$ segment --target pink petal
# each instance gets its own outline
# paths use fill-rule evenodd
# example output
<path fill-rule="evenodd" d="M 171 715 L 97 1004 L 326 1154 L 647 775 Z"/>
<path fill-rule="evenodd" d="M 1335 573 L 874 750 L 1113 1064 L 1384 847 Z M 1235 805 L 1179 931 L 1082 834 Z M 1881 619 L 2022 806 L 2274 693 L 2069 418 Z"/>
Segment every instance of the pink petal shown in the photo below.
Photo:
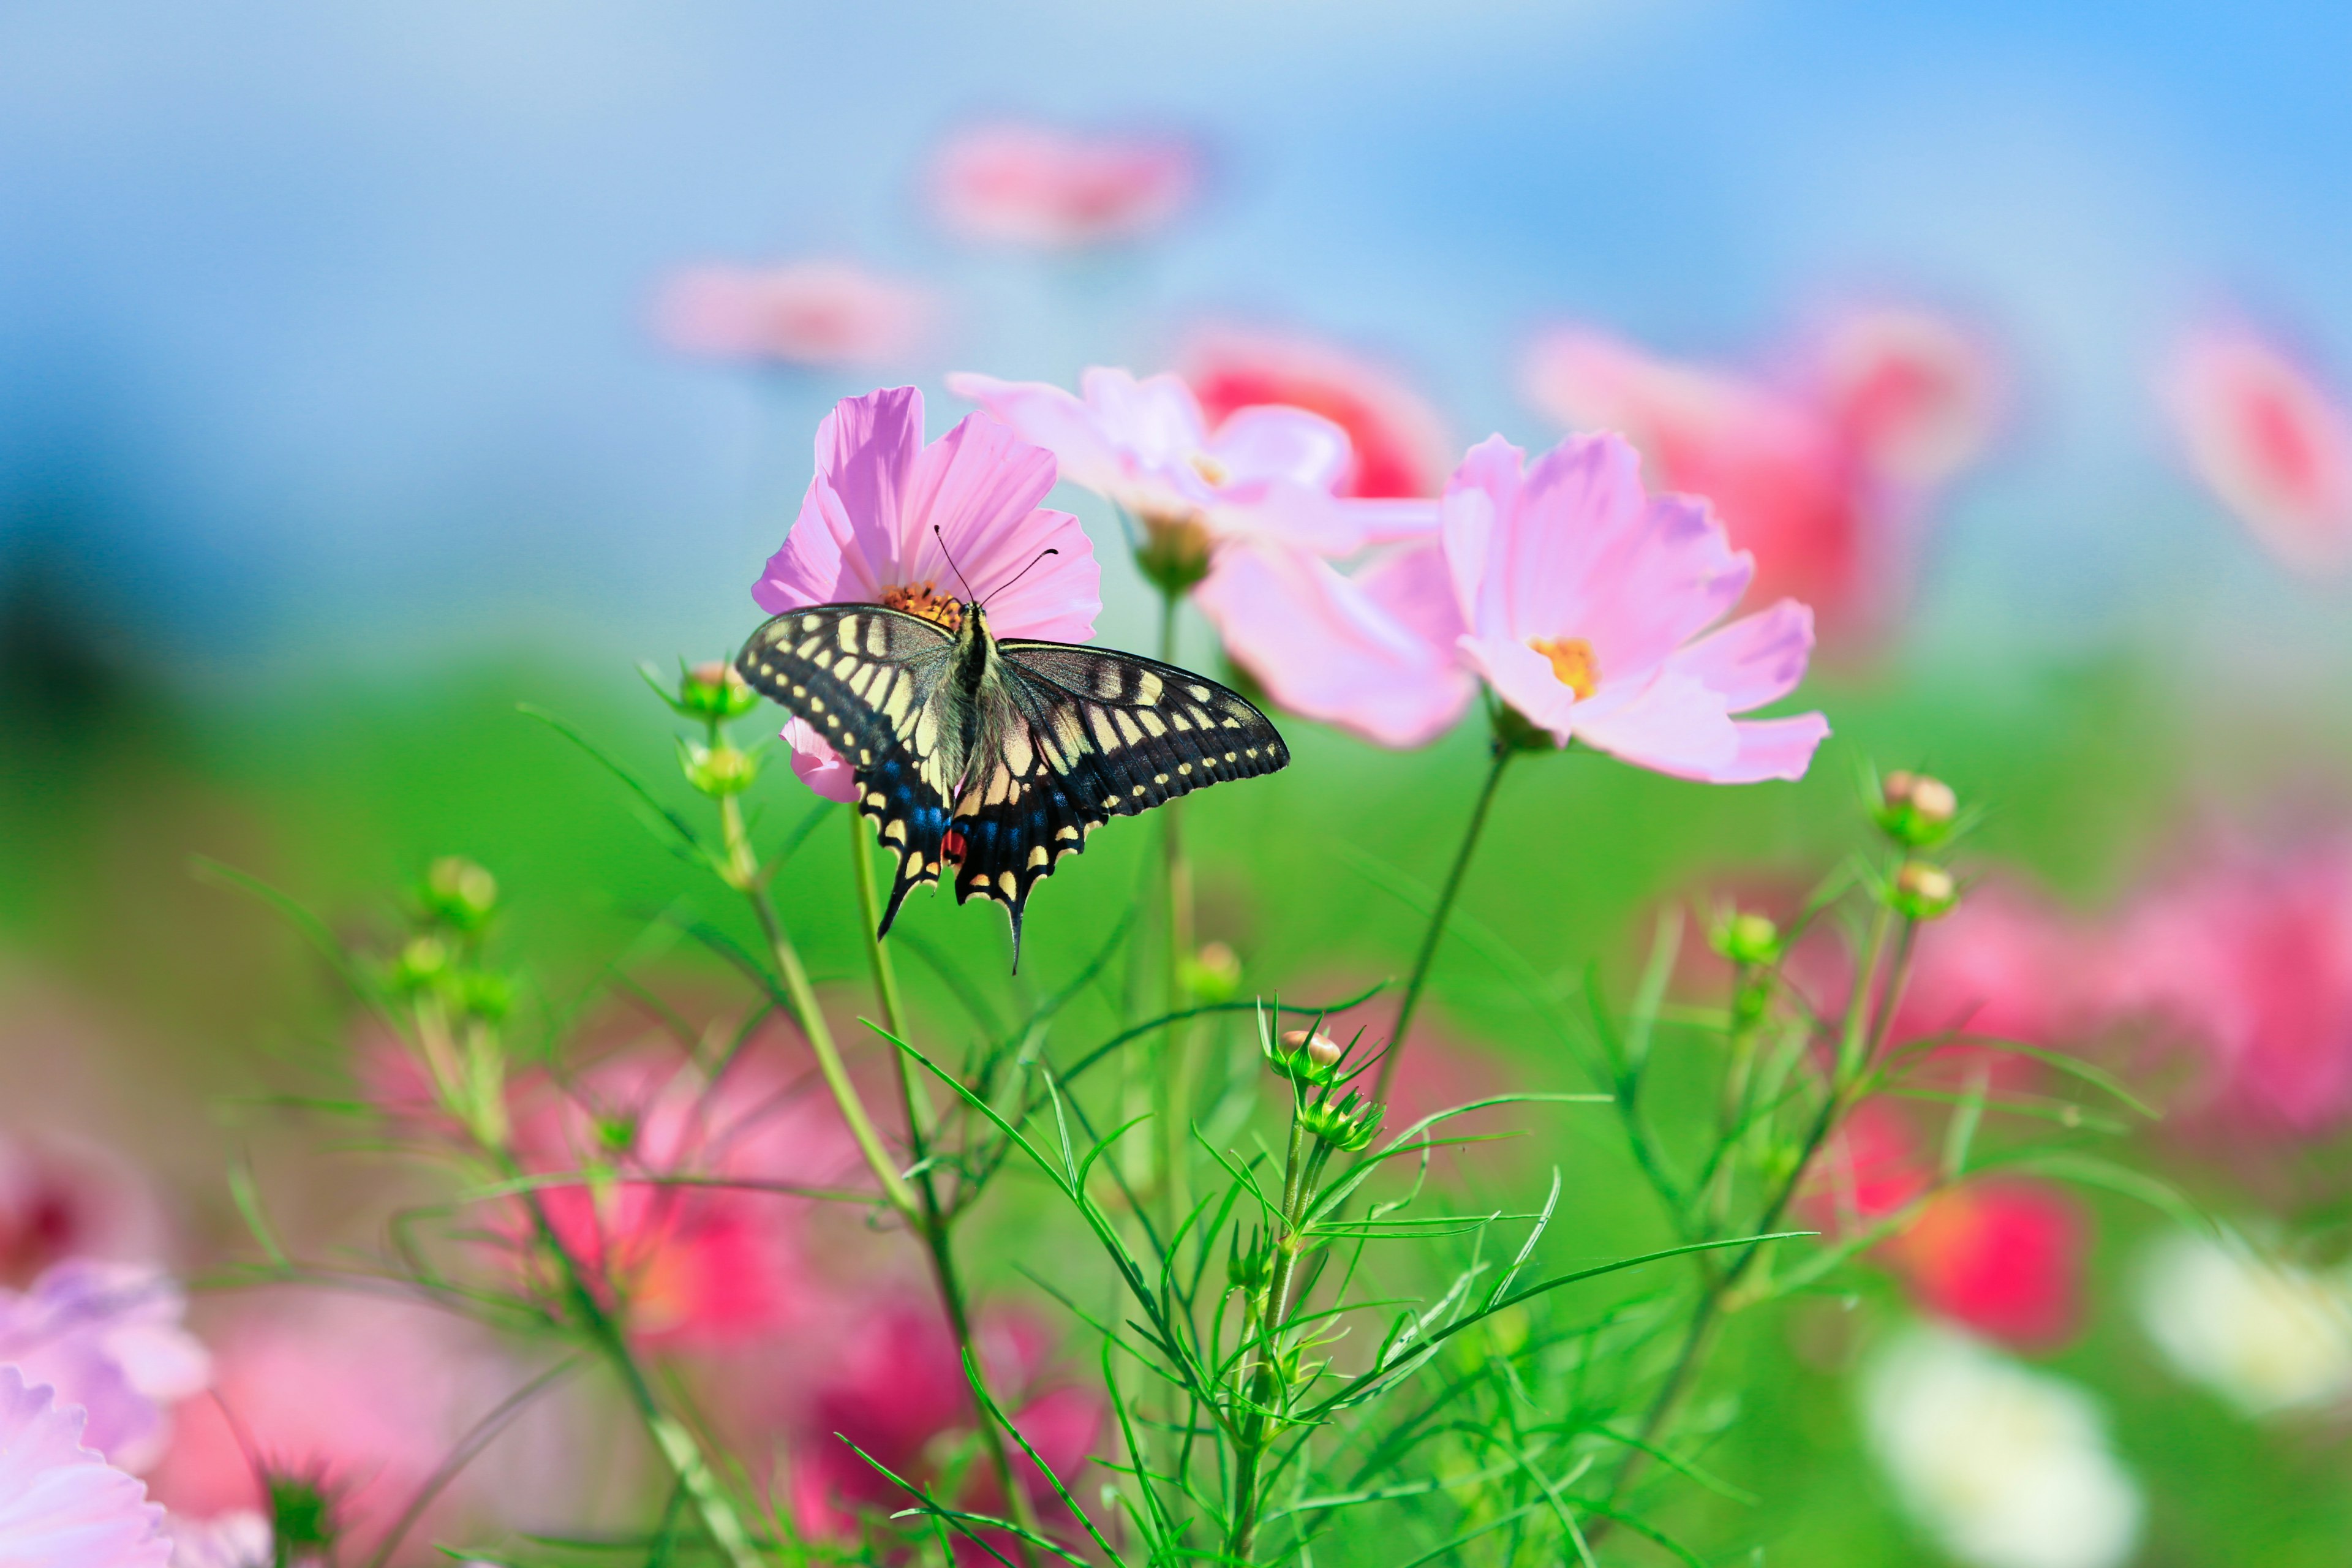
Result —
<path fill-rule="evenodd" d="M 1792 781 L 1803 778 L 1821 742 L 1832 732 L 1824 715 L 1814 712 L 1780 719 L 1756 721 L 1735 721 L 1732 726 L 1739 742 L 1736 760 L 1707 773 L 1692 775 L 1716 784 L 1735 784 L 1777 780 Z"/>
<path fill-rule="evenodd" d="M 819 732 L 802 720 L 793 717 L 780 733 L 792 751 L 791 767 L 795 775 L 814 792 L 825 799 L 844 803 L 855 802 L 858 795 L 852 768 Z"/>
<path fill-rule="evenodd" d="M 1666 668 L 1636 688 L 1601 690 L 1570 714 L 1569 722 L 1575 738 L 1630 763 L 1675 776 L 1720 783 L 1745 782 L 1735 778 L 1742 760 L 1742 735 L 1728 717 L 1722 695 L 1686 675 Z"/>
<path fill-rule="evenodd" d="M 717 265 L 685 268 L 666 280 L 656 306 L 656 331 L 669 346 L 689 353 L 815 366 L 884 365 L 901 361 L 919 347 L 938 316 L 938 302 L 929 291 L 844 262 L 814 260 L 765 269 Z"/>
<path fill-rule="evenodd" d="M 1090 367 L 1081 376 L 1084 397 L 1112 445 L 1150 467 L 1185 462 L 1206 447 L 1208 435 L 1204 417 L 1190 388 L 1178 377 L 1165 374 L 1139 379 L 1121 368 Z"/>
<path fill-rule="evenodd" d="M 1352 457 L 1347 432 L 1327 417 L 1300 409 L 1282 407 L 1252 407 L 1239 410 L 1225 419 L 1207 443 L 1205 452 L 1229 472 L 1231 484 L 1260 479 L 1279 479 L 1328 494 L 1345 473 Z"/>
<path fill-rule="evenodd" d="M 1344 348 L 1288 333 L 1215 327 L 1194 334 L 1183 355 L 1182 373 L 1212 421 L 1223 421 L 1239 409 L 1265 405 L 1297 407 L 1325 416 L 1346 431 L 1353 456 L 1337 488 L 1347 498 L 1432 498 L 1442 486 L 1454 447 L 1438 413 L 1403 377 Z"/>
<path fill-rule="evenodd" d="M 1449 481 L 1441 502 L 1440 532 L 1465 627 L 1481 636 L 1507 636 L 1503 563 L 1498 559 L 1506 521 L 1517 507 L 1524 453 L 1496 435 L 1471 448 Z"/>
<path fill-rule="evenodd" d="M 1033 551 L 1010 558 L 1017 544 L 1008 534 L 1028 518 L 1055 482 L 1055 461 L 1051 452 L 1023 440 L 1009 426 L 983 415 L 972 415 L 919 452 L 908 478 L 894 555 L 908 573 L 904 582 L 929 582 L 954 593 L 967 581 L 977 597 L 1025 565 Z"/>
<path fill-rule="evenodd" d="M 57 1406 L 50 1387 L 27 1385 L 17 1367 L 0 1365 L 0 1559 L 11 1568 L 165 1568 L 172 1544 L 160 1531 L 164 1510 L 145 1501 L 143 1485 L 80 1445 L 83 1415 L 79 1409 Z"/>
<path fill-rule="evenodd" d="M 1200 152 L 1186 139 L 1156 132 L 1080 133 L 1042 124 L 1004 122 L 964 127 L 942 143 L 929 174 L 929 194 L 937 217 L 950 232 L 970 240 L 1048 250 L 1077 249 L 1139 239 L 1174 220 L 1195 196 L 1202 176 Z"/>
<path fill-rule="evenodd" d="M 1009 382 L 973 373 L 957 373 L 946 378 L 950 390 L 982 405 L 993 417 L 1055 457 L 1061 479 L 1100 493 L 1109 493 L 1121 480 L 1124 473 L 1118 450 L 1108 439 L 1093 408 L 1064 388 L 1038 382 Z"/>
<path fill-rule="evenodd" d="M 1307 551 L 1265 543 L 1237 542 L 1220 550 L 1194 600 L 1222 633 L 1228 651 L 1283 707 L 1392 747 L 1421 746 L 1453 727 L 1475 694 L 1475 681 L 1454 661 L 1449 644 L 1453 616 L 1440 554 L 1433 545 L 1399 554 L 1352 581 Z"/>
<path fill-rule="evenodd" d="M 1922 489 L 1946 482 L 1980 455 L 1993 428 L 2000 390 L 1992 354 L 1981 341 L 1958 323 L 1930 311 L 1901 307 L 1880 306 L 1847 310 L 1831 324 L 1817 348 L 1823 400 L 1846 443 L 1868 468 L 1906 488 Z"/>
<path fill-rule="evenodd" d="M 1553 469 L 1548 456 L 1532 468 L 1513 533 L 1522 542 L 1511 570 L 1513 631 L 1520 637 L 1579 637 L 1591 644 L 1605 680 L 1642 674 L 1727 613 L 1743 595 L 1753 571 L 1750 557 L 1733 550 L 1704 501 L 1676 496 L 1643 501 L 1638 485 L 1638 460 L 1622 441 L 1605 437 L 1601 461 L 1580 455 Z"/>
<path fill-rule="evenodd" d="M 820 425 L 815 440 L 816 470 L 793 529 L 754 587 L 754 600 L 771 614 L 814 604 L 875 600 L 886 585 L 906 583 L 898 557 L 904 493 L 922 443 L 923 405 L 919 388 L 901 387 L 842 400 Z"/>
<path fill-rule="evenodd" d="M 2196 473 L 2281 562 L 2302 572 L 2328 573 L 2352 561 L 2352 416 L 2336 396 L 2294 359 L 2242 327 L 2209 327 L 2189 337 L 2176 351 L 2164 384 L 2166 401 Z"/>
<path fill-rule="evenodd" d="M 1812 615 L 1807 606 L 1785 599 L 1767 610 L 1738 619 L 1675 652 L 1668 661 L 1670 668 L 1689 675 L 1725 695 L 1729 712 L 1740 713 L 1787 696 L 1803 679 L 1813 643 Z"/>

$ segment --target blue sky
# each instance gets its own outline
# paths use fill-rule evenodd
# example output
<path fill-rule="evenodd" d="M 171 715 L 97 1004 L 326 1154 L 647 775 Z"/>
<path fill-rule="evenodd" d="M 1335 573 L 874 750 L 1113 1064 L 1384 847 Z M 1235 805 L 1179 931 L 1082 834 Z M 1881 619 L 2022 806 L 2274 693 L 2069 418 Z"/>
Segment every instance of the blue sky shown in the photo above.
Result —
<path fill-rule="evenodd" d="M 17 0 L 0 22 L 0 538 L 44 529 L 198 665 L 232 672 L 322 651 L 365 659 L 554 636 L 634 656 L 723 647 L 749 624 L 748 575 L 787 522 L 816 415 L 856 381 L 762 379 L 667 357 L 643 333 L 647 290 L 671 263 L 844 254 L 936 282 L 956 312 L 942 353 L 905 371 L 934 391 L 946 368 L 1066 377 L 1094 359 L 1149 365 L 1180 326 L 1205 313 L 1291 321 L 1381 348 L 1418 374 L 1464 436 L 1548 437 L 1510 390 L 1515 345 L 1532 324 L 1575 316 L 1677 352 L 1729 358 L 1761 350 L 1819 300 L 1853 289 L 1901 292 L 1975 313 L 2010 345 L 2021 405 L 2003 450 L 1948 515 L 1928 596 L 1931 623 L 2063 642 L 2142 624 L 2195 592 L 2268 626 L 2324 625 L 2341 598 L 2283 583 L 2174 472 L 2144 385 L 2169 331 L 2224 300 L 2283 323 L 2331 364 L 2352 363 L 2350 11 L 2341 7 L 2100 6 L 1346 0 L 793 6 L 751 1 L 448 0 L 368 7 L 276 0 Z M 1216 181 L 1197 219 L 1149 256 L 1083 272 L 957 252 L 929 230 L 911 196 L 916 169 L 941 127 L 978 110 L 1189 126 L 1215 150 Z"/>

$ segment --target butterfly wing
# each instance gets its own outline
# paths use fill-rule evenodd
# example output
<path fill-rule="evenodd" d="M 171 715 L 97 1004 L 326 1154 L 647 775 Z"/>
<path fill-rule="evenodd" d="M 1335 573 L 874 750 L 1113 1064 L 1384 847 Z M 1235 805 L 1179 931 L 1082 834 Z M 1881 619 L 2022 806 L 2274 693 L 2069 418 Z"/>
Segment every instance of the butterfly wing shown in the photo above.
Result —
<path fill-rule="evenodd" d="M 1005 904 L 1013 919 L 1016 960 L 1021 920 L 1028 891 L 1067 854 L 1083 851 L 1087 835 L 1111 816 L 1134 815 L 1210 784 L 1276 772 L 1289 761 L 1286 744 L 1265 715 L 1232 689 L 1171 665 L 1119 652 L 1058 643 L 1009 639 L 999 642 L 999 680 L 982 693 L 982 737 L 955 822 L 966 842 L 955 886 L 959 902 L 976 894 Z"/>
<path fill-rule="evenodd" d="M 876 605 L 854 604 L 814 606 L 777 615 L 752 633 L 735 664 L 748 683 L 823 734 L 852 768 L 859 789 L 858 809 L 877 826 L 882 849 L 895 868 L 893 888 L 880 927 L 886 933 L 905 897 L 916 885 L 938 880 L 952 794 L 963 770 L 961 700 L 950 677 L 952 638 L 931 620 Z"/>

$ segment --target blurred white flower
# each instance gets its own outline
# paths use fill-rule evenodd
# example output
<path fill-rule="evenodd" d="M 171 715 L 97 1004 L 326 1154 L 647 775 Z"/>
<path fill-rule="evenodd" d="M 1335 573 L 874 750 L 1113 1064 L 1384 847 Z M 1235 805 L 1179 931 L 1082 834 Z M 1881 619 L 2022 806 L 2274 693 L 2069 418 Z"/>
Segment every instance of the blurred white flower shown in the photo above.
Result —
<path fill-rule="evenodd" d="M 2250 1417 L 2352 1397 L 2352 1280 L 2262 1258 L 2243 1246 L 2183 1232 L 2154 1247 L 2141 1272 L 2137 1309 L 2147 1332 L 2180 1376 L 2209 1387 Z"/>
<path fill-rule="evenodd" d="M 236 1510 L 207 1519 L 194 1519 L 176 1513 L 167 1517 L 164 1529 L 172 1542 L 171 1568 L 269 1568 L 274 1557 L 272 1531 L 268 1518 L 255 1510 Z"/>
<path fill-rule="evenodd" d="M 1912 1329 L 1874 1360 L 1865 1375 L 1862 1395 L 1870 1443 L 1906 1509 L 1954 1559 L 1976 1568 L 2113 1568 L 2129 1557 L 2139 1533 L 2144 1504 L 2138 1487 L 2107 1447 L 2099 1412 L 2088 1394 L 2063 1381 L 2032 1371 L 1950 1330 Z"/>

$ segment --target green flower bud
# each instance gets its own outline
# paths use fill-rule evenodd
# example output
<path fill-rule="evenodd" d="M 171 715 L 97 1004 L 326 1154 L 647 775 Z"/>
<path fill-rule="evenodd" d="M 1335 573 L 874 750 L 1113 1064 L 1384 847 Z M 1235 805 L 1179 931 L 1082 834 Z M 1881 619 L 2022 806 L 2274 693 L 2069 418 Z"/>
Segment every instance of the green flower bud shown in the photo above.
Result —
<path fill-rule="evenodd" d="M 1883 831 L 1898 845 L 1907 849 L 1926 848 L 1949 837 L 1958 813 L 1957 795 L 1948 784 L 1928 775 L 1898 771 L 1888 773 L 1882 783 L 1881 801 L 1873 816 Z"/>
<path fill-rule="evenodd" d="M 410 940 L 403 948 L 391 966 L 390 984 L 397 990 L 415 991 L 435 984 L 447 973 L 450 965 L 450 950 L 441 938 L 431 935 L 420 935 Z"/>
<path fill-rule="evenodd" d="M 427 871 L 419 895 L 427 917 L 458 931 L 471 932 L 485 925 L 495 910 L 499 889 L 494 876 L 482 867 L 461 857 L 449 856 L 434 860 Z"/>
<path fill-rule="evenodd" d="M 1753 965 L 1769 965 L 1779 963 L 1783 952 L 1781 936 L 1775 922 L 1764 915 L 1751 912 L 1738 912 L 1721 921 L 1713 933 L 1713 945 L 1721 955 L 1736 963 Z"/>
<path fill-rule="evenodd" d="M 1203 944 L 1193 957 L 1184 962 L 1181 977 L 1186 990 L 1202 1004 L 1218 1004 L 1232 1000 L 1238 993 L 1242 969 L 1240 960 L 1230 946 L 1219 941 Z"/>
<path fill-rule="evenodd" d="M 712 659 L 691 667 L 683 671 L 677 700 L 672 704 L 682 716 L 715 722 L 725 722 L 742 717 L 757 707 L 761 698 L 731 664 Z"/>
<path fill-rule="evenodd" d="M 1936 919 L 1948 912 L 1958 902 L 1958 887 L 1949 872 L 1927 861 L 1907 860 L 1897 872 L 1892 889 L 1891 900 L 1896 911 L 1916 921 Z"/>
<path fill-rule="evenodd" d="M 698 743 L 681 742 L 681 766 L 687 779 L 699 792 L 715 798 L 740 794 L 755 781 L 759 767 L 755 757 L 722 742 L 719 745 L 707 747 Z"/>
<path fill-rule="evenodd" d="M 1262 1234 L 1254 1234 L 1246 1248 L 1242 1245 L 1237 1228 L 1230 1239 L 1227 1280 L 1229 1289 L 1251 1295 L 1265 1288 L 1271 1279 L 1273 1268 L 1273 1247 Z"/>
<path fill-rule="evenodd" d="M 1187 592 L 1207 576 L 1212 539 L 1202 520 L 1195 513 L 1167 514 L 1146 512 L 1140 516 L 1144 537 L 1137 551 L 1136 560 L 1144 576 L 1169 597 Z"/>
<path fill-rule="evenodd" d="M 1365 1104 L 1351 1091 L 1341 1100 L 1315 1100 L 1300 1107 L 1297 1114 L 1302 1126 L 1310 1135 L 1338 1152 L 1354 1153 L 1369 1146 L 1376 1135 L 1384 1112 L 1380 1108 Z"/>

